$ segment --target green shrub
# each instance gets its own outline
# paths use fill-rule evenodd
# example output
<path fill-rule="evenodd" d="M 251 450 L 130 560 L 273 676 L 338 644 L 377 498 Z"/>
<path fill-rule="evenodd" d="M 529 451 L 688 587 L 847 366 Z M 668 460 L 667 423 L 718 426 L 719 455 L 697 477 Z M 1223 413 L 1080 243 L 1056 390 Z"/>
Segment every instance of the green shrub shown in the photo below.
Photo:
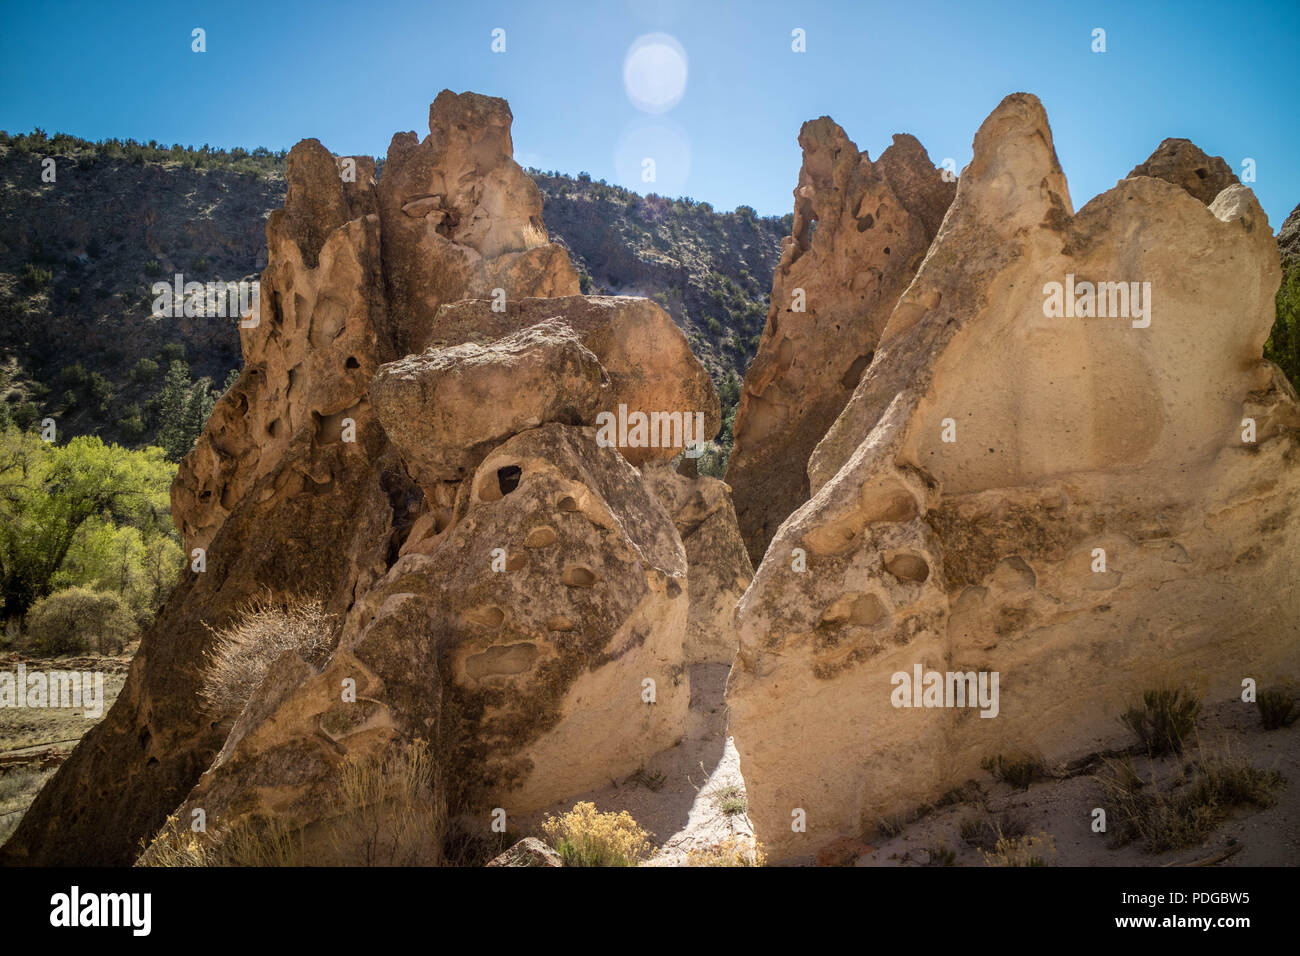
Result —
<path fill-rule="evenodd" d="M 1201 701 L 1186 687 L 1152 689 L 1143 693 L 1141 702 L 1129 707 L 1119 718 L 1137 737 L 1150 756 L 1181 752 L 1185 741 L 1192 733 L 1201 708 Z"/>
<path fill-rule="evenodd" d="M 158 363 L 148 358 L 140 358 L 131 369 L 131 378 L 137 382 L 145 382 L 152 381 L 157 375 L 159 371 L 159 367 Z"/>
<path fill-rule="evenodd" d="M 20 275 L 19 284 L 21 289 L 29 293 L 37 293 L 48 289 L 52 284 L 53 276 L 51 270 L 29 263 L 24 265 Z"/>
<path fill-rule="evenodd" d="M 115 654 L 120 652 L 136 632 L 136 622 L 128 607 L 117 594 L 78 587 L 73 587 L 55 592 L 33 604 L 27 615 L 27 635 L 34 651 L 42 656 L 85 652 L 93 648 L 100 653 Z"/>

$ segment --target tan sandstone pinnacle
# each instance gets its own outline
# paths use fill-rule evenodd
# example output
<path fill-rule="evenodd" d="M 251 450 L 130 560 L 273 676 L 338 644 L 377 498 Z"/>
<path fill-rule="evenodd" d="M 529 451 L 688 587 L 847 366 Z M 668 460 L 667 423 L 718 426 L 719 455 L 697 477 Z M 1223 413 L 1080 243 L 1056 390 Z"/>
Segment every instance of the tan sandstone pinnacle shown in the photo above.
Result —
<path fill-rule="evenodd" d="M 874 164 L 828 116 L 804 124 L 799 137 L 804 157 L 795 194 L 793 235 L 784 240 L 782 256 L 774 276 L 769 316 L 757 354 L 746 375 L 735 422 L 735 440 L 726 478 L 733 487 L 739 523 L 753 563 L 757 564 L 781 522 L 810 495 L 802 464 L 840 412 L 872 358 L 876 344 L 900 293 L 910 282 L 940 224 L 956 189 L 931 163 L 922 145 L 912 136 L 899 134 Z"/>
<path fill-rule="evenodd" d="M 869 371 L 809 462 L 811 499 L 783 525 L 738 609 L 741 647 L 727 693 L 756 833 L 774 857 L 813 854 L 836 837 L 870 835 L 878 820 L 913 808 L 976 776 L 984 756 L 1036 749 L 1051 762 L 1117 743 L 1116 716 L 1139 692 L 1167 681 L 1186 681 L 1214 695 L 1237 695 L 1243 677 L 1280 674 L 1297 666 L 1294 636 L 1300 623 L 1300 525 L 1289 518 L 1299 487 L 1296 394 L 1259 354 L 1272 322 L 1279 264 L 1266 218 L 1248 189 L 1232 183 L 1207 205 L 1175 184 L 1145 176 L 1127 179 L 1074 214 L 1041 104 L 1018 93 L 1005 99 L 980 128 L 955 201 L 918 274 L 888 320 Z M 1045 287 L 1070 275 L 1094 282 L 1150 282 L 1151 319 L 1045 317 Z M 923 671 L 1000 673 L 1000 701 L 992 718 L 971 707 L 894 707 L 894 676 Z M 1256 442 L 1243 442 L 1242 417 L 1256 419 Z M 807 833 L 791 831 L 794 811 L 806 812 Z"/>
<path fill-rule="evenodd" d="M 540 224 L 541 195 L 511 157 L 508 108 L 503 100 L 443 91 L 432 108 L 430 137 L 398 136 L 378 186 L 372 160 L 356 157 L 356 182 L 342 177 L 343 162 L 312 140 L 301 142 L 290 154 L 286 206 L 267 221 L 269 263 L 262 277 L 259 324 L 240 330 L 246 369 L 218 404 L 203 435 L 182 464 L 172 493 L 173 517 L 188 549 L 204 548 L 206 570 L 186 576 L 144 637 L 126 686 L 106 718 L 88 733 L 34 803 L 0 854 L 4 862 L 123 864 L 135 859 L 141 839 L 155 833 L 221 747 L 231 726 L 198 713 L 197 688 L 212 626 L 224 626 L 242 603 L 262 592 L 321 594 L 329 610 L 342 613 L 395 562 L 423 499 L 369 408 L 367 390 L 377 366 L 406 355 L 405 324 L 428 327 L 439 305 L 470 295 L 490 296 L 499 288 L 510 298 L 578 292 L 577 277 L 562 248 L 549 242 Z M 355 426 L 355 441 L 343 441 L 345 418 Z"/>

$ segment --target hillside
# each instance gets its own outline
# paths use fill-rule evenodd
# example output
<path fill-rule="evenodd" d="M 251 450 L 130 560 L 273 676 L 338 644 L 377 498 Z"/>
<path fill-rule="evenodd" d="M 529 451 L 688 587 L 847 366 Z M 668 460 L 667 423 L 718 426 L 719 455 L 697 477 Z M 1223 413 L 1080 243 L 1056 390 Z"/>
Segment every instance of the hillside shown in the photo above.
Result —
<path fill-rule="evenodd" d="M 115 141 L 97 143 L 37 131 L 27 136 L 0 135 L 0 389 L 0 416 L 24 426 L 50 415 L 69 433 L 91 433 L 132 446 L 159 441 L 170 420 L 190 419 L 184 440 L 192 441 L 214 398 L 241 362 L 235 319 L 203 317 L 154 319 L 152 284 L 182 273 L 187 281 L 230 282 L 255 277 L 266 264 L 265 219 L 285 201 L 284 154 L 171 147 Z M 671 312 L 731 408 L 766 319 L 768 288 L 790 218 L 757 217 L 749 207 L 718 214 L 706 203 L 640 195 L 580 176 L 528 171 L 545 195 L 544 218 L 552 236 L 569 250 L 586 291 L 650 296 Z M 54 157 L 55 182 L 43 182 L 45 157 Z"/>

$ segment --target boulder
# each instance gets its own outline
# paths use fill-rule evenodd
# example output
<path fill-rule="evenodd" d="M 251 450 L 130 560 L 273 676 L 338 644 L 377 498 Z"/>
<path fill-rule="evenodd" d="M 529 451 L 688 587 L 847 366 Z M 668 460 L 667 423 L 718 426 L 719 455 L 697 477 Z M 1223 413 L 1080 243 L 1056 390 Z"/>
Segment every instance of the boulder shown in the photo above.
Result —
<path fill-rule="evenodd" d="M 485 865 L 489 867 L 558 867 L 563 865 L 559 853 L 535 837 L 529 837 L 520 841 Z"/>
<path fill-rule="evenodd" d="M 695 357 L 684 335 L 668 314 L 650 300 L 624 296 L 562 296 L 555 298 L 508 298 L 502 309 L 490 300 L 470 299 L 445 305 L 417 341 L 419 348 L 444 347 L 471 342 L 487 342 L 557 316 L 574 331 L 605 368 L 610 381 L 600 411 L 608 414 L 608 421 L 617 426 L 636 415 L 656 416 L 639 440 L 633 430 L 634 422 L 610 435 L 615 447 L 635 466 L 651 460 L 670 460 L 684 451 L 687 426 L 702 421 L 702 428 L 690 427 L 692 439 L 705 442 L 717 434 L 721 424 L 719 399 L 707 372 Z"/>
<path fill-rule="evenodd" d="M 490 449 L 515 434 L 552 421 L 576 425 L 593 424 L 609 382 L 602 365 L 571 328 L 558 319 L 550 319 L 485 345 L 470 342 L 413 355 L 381 367 L 370 385 L 370 399 L 389 438 L 399 448 L 409 472 L 430 494 L 437 481 L 459 481 L 467 476 Z"/>
<path fill-rule="evenodd" d="M 1134 168 L 1126 178 L 1146 176 L 1160 179 L 1180 187 L 1208 207 L 1224 189 L 1240 182 L 1222 157 L 1210 157 L 1187 139 L 1168 138 L 1162 141 L 1154 153 L 1145 161 Z"/>

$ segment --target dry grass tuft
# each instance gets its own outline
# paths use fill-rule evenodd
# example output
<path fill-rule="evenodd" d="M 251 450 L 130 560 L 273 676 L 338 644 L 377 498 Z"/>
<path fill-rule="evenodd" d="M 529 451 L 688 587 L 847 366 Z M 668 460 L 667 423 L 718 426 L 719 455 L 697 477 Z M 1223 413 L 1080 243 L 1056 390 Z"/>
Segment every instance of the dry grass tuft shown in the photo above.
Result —
<path fill-rule="evenodd" d="M 992 852 L 984 852 L 985 863 L 990 866 L 1013 867 L 1039 867 L 1049 865 L 1049 859 L 1057 854 L 1053 838 L 1041 830 L 1038 835 L 999 839 Z"/>
<path fill-rule="evenodd" d="M 342 765 L 330 809 L 335 816 L 328 822 L 330 841 L 337 865 L 380 866 L 433 866 L 441 862 L 446 817 L 437 792 L 437 775 L 433 758 L 424 740 L 417 740 L 390 748 L 385 754 L 365 759 L 349 758 Z"/>
<path fill-rule="evenodd" d="M 294 598 L 278 601 L 265 597 L 252 600 L 239 608 L 233 622 L 224 628 L 209 628 L 215 639 L 206 656 L 206 665 L 200 694 L 210 714 L 224 716 L 238 715 L 275 661 L 288 650 L 297 653 L 309 664 L 319 667 L 325 662 L 333 645 L 334 617 L 325 613 L 319 601 Z"/>
<path fill-rule="evenodd" d="M 692 849 L 687 853 L 686 866 L 691 867 L 761 867 L 766 866 L 767 860 L 762 844 L 752 844 L 735 836 L 731 836 L 718 843 Z"/>
<path fill-rule="evenodd" d="M 1197 845 L 1238 806 L 1249 805 L 1265 808 L 1275 803 L 1275 792 L 1285 782 L 1279 773 L 1255 768 L 1246 760 L 1226 752 L 1205 754 L 1184 764 L 1175 777 L 1161 785 L 1153 773 L 1150 783 L 1143 783 L 1130 758 L 1107 760 L 1096 778 L 1101 787 L 1113 848 L 1139 841 L 1146 852 L 1155 853 Z"/>

